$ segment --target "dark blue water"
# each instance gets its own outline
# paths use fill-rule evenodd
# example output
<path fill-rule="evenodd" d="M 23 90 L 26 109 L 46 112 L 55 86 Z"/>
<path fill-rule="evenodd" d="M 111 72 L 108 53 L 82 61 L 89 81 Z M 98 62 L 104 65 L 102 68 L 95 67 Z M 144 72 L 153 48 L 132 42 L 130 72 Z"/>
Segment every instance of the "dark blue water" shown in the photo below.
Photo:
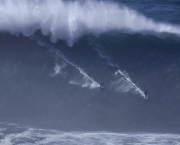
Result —
<path fill-rule="evenodd" d="M 2 1 L 0 3 L 0 51 L 0 123 L 0 144 L 53 144 L 97 144 L 136 144 L 140 143 L 147 144 L 160 144 L 163 139 L 163 144 L 176 144 L 180 141 L 178 135 L 180 126 L 179 105 L 180 99 L 179 95 L 180 83 L 180 22 L 179 18 L 180 14 L 180 2 L 176 0 L 170 1 L 148 1 L 144 0 L 136 1 L 132 0 L 126 1 L 83 1 L 79 2 L 75 1 L 31 1 L 25 0 L 16 4 L 13 0 Z M 145 99 L 144 91 L 148 89 L 148 99 Z M 100 89 L 100 82 L 104 83 L 104 89 Z M 44 128 L 44 130 L 36 129 L 38 128 Z"/>
<path fill-rule="evenodd" d="M 154 19 L 154 20 L 172 23 L 177 24 L 180 22 L 178 18 L 179 17 L 180 9 L 179 11 L 180 4 L 179 0 L 171 0 L 173 1 L 167 0 L 162 0 L 158 1 L 152 0 L 154 1 L 140 0 L 141 1 L 133 0 L 120 0 L 122 1 L 117 1 L 115 2 L 120 2 L 122 4 L 127 5 L 133 9 L 134 9 L 140 12 L 149 17 Z"/>

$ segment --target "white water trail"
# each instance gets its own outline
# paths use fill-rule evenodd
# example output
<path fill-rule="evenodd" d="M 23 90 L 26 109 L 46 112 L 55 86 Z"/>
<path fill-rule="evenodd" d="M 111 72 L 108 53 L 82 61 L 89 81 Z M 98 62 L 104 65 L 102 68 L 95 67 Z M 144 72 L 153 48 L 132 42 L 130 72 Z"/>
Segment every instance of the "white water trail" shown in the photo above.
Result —
<path fill-rule="evenodd" d="M 63 55 L 59 51 L 55 49 L 51 49 L 51 51 L 55 52 L 56 54 L 57 55 L 62 58 L 65 62 L 76 68 L 85 79 L 85 82 L 82 84 L 77 82 L 71 81 L 70 80 L 70 84 L 78 84 L 76 85 L 81 84 L 82 86 L 83 87 L 89 87 L 91 89 L 100 87 L 100 84 L 98 83 L 92 78 L 81 68 L 75 64 L 71 62 Z M 90 84 L 89 82 L 90 80 Z"/>
<path fill-rule="evenodd" d="M 134 83 L 133 82 L 129 76 L 128 76 L 124 73 L 118 69 L 115 73 L 115 75 L 120 74 L 128 83 L 131 87 L 135 89 L 135 92 L 136 90 L 139 94 L 145 98 L 145 95 L 143 91 Z"/>
<path fill-rule="evenodd" d="M 90 0 L 79 1 L 51 0 L 0 0 L 0 32 L 8 32 L 15 35 L 22 34 L 25 36 L 29 36 L 33 34 L 36 30 L 41 30 L 42 34 L 46 36 L 50 36 L 52 41 L 55 42 L 60 39 L 66 41 L 70 47 L 80 38 L 85 35 L 92 34 L 96 36 L 106 32 L 113 31 L 117 31 L 127 33 L 149 33 L 153 34 L 162 33 L 169 33 L 174 34 L 180 36 L 180 26 L 161 22 L 157 22 L 119 3 L 113 2 Z"/>
<path fill-rule="evenodd" d="M 51 52 L 53 52 L 65 62 L 73 67 L 75 67 L 80 73 L 83 77 L 83 78 L 85 81 L 86 82 L 81 82 L 81 83 L 73 81 L 68 82 L 71 84 L 77 85 L 81 85 L 83 87 L 89 87 L 91 89 L 100 87 L 100 84 L 97 82 L 86 73 L 83 69 L 72 62 L 66 58 L 64 54 L 59 50 L 57 48 L 53 47 L 50 45 L 42 41 L 35 36 L 31 36 L 31 39 L 36 40 L 37 44 L 41 45 L 42 46 L 49 48 Z M 59 69 L 61 68 L 58 68 L 59 72 L 60 71 Z"/>
<path fill-rule="evenodd" d="M 104 51 L 103 53 L 103 51 L 100 46 L 100 44 L 98 49 L 95 45 L 95 48 L 93 45 L 93 49 L 96 50 L 101 58 L 106 60 L 109 65 L 113 67 L 119 68 L 120 66 L 114 63 L 112 59 L 111 58 L 107 56 L 107 53 L 106 55 Z"/>
<path fill-rule="evenodd" d="M 113 67 L 118 68 L 118 69 L 115 73 L 115 75 L 120 74 L 122 78 L 117 81 L 111 84 L 115 87 L 116 92 L 117 91 L 121 90 L 119 91 L 127 92 L 131 90 L 132 89 L 133 89 L 137 92 L 143 97 L 145 98 L 145 95 L 143 91 L 134 83 L 133 82 L 129 76 L 126 73 L 122 72 L 119 68 L 121 67 L 118 64 L 114 63 L 112 59 L 102 50 L 102 46 L 99 44 L 95 44 L 97 45 L 93 46 L 95 42 L 91 42 L 91 39 L 90 41 L 89 39 L 90 43 L 89 43 L 93 48 L 94 50 L 98 52 L 98 53 L 101 58 L 106 60 L 109 65 Z"/>
<path fill-rule="evenodd" d="M 64 70 L 62 69 L 66 67 L 66 63 L 63 62 L 62 64 L 56 63 L 54 68 L 54 72 L 51 76 L 53 77 L 59 75 L 63 76 L 65 79 L 66 74 L 62 72 L 64 71 L 61 70 Z"/>

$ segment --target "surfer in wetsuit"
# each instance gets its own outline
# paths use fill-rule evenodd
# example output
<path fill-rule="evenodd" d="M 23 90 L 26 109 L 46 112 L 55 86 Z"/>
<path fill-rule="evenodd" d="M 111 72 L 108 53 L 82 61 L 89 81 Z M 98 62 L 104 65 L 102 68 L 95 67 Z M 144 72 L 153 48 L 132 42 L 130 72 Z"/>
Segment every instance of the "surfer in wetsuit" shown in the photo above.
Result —
<path fill-rule="evenodd" d="M 104 89 L 104 85 L 102 81 L 100 84 L 100 89 Z"/>
<path fill-rule="evenodd" d="M 148 90 L 147 89 L 144 93 L 145 100 L 146 99 L 148 99 L 148 95 L 147 94 Z"/>

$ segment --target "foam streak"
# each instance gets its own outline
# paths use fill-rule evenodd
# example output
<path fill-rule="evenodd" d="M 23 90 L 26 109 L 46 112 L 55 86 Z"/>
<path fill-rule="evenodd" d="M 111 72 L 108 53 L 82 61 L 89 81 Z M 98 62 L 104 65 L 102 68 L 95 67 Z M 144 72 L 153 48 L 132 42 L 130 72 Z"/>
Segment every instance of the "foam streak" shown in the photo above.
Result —
<path fill-rule="evenodd" d="M 141 93 L 139 94 L 145 98 L 144 92 L 135 84 L 134 84 L 130 78 L 130 76 L 129 78 L 126 74 L 119 70 L 118 70 L 114 73 L 117 74 L 119 73 L 122 77 L 123 75 L 123 77 L 132 87 L 133 88 L 139 93 Z"/>
<path fill-rule="evenodd" d="M 114 83 L 112 84 L 118 86 L 115 90 L 117 91 L 121 90 L 122 91 L 127 92 L 132 89 L 136 89 L 134 90 L 139 93 L 139 94 L 145 98 L 144 92 L 134 83 L 133 82 L 128 75 L 127 75 L 120 70 L 119 71 L 120 66 L 118 64 L 114 63 L 112 59 L 109 57 L 108 56 L 101 48 L 101 45 L 97 44 L 95 45 L 97 46 L 93 46 L 95 44 L 91 43 L 90 46 L 91 44 L 94 50 L 98 52 L 98 53 L 101 58 L 106 60 L 109 65 L 113 67 L 118 68 L 118 69 L 115 73 L 115 75 L 119 74 L 123 77 Z M 120 87 L 119 85 L 120 83 L 121 85 Z"/>
<path fill-rule="evenodd" d="M 93 88 L 101 87 L 100 86 L 100 84 L 98 83 L 86 73 L 83 69 L 72 62 L 65 57 L 65 55 L 54 47 L 53 47 L 50 45 L 46 43 L 41 41 L 42 40 L 37 40 L 39 39 L 35 37 L 37 36 L 33 36 L 32 38 L 31 36 L 31 39 L 36 40 L 39 45 L 49 48 L 51 52 L 52 51 L 53 52 L 65 62 L 73 67 L 75 67 L 85 79 L 86 81 L 84 85 L 82 86 L 84 87 L 88 87 L 92 89 Z M 70 84 L 78 84 L 79 86 L 79 83 L 75 83 L 71 81 Z M 86 82 L 88 81 L 89 83 Z"/>

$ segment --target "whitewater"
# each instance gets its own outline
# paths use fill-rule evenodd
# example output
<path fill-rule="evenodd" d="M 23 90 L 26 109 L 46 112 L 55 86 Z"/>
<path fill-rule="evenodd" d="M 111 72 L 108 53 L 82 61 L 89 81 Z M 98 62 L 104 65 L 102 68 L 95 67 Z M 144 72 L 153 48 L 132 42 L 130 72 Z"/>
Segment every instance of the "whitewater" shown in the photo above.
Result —
<path fill-rule="evenodd" d="M 7 145 L 16 144 L 21 145 L 25 144 L 30 145 L 47 145 L 51 144 L 58 145 L 64 144 L 69 145 L 95 145 L 100 144 L 107 145 L 112 144 L 110 145 L 123 144 L 129 144 L 140 145 L 144 144 L 148 145 L 157 144 L 178 144 L 180 141 L 179 135 L 177 134 L 167 134 L 139 133 L 122 133 L 100 132 L 65 132 L 54 130 L 49 130 L 41 129 L 30 127 L 21 127 L 15 124 L 10 123 L 6 124 L 1 124 L 0 133 L 0 137 L 4 139 L 0 140 L 0 145 Z M 12 133 L 8 134 L 5 132 L 10 130 L 10 128 L 16 132 L 17 133 Z"/>
<path fill-rule="evenodd" d="M 42 1 L 40 0 L 20 0 L 22 1 L 14 0 L 0 0 L 0 32 L 8 32 L 14 35 L 22 34 L 25 36 L 29 36 L 38 30 L 41 30 L 42 34 L 46 36 L 49 36 L 52 42 L 56 42 L 60 39 L 61 40 L 66 40 L 66 41 L 70 47 L 80 38 L 86 35 L 92 34 L 96 36 L 106 32 L 113 31 L 118 31 L 126 33 L 139 33 L 143 34 L 152 33 L 169 33 L 174 34 L 180 36 L 180 26 L 166 23 L 157 22 L 123 5 L 118 5 L 112 2 L 96 1 L 95 0 L 89 1 L 73 1 L 53 0 L 55 1 L 47 0 Z"/>

